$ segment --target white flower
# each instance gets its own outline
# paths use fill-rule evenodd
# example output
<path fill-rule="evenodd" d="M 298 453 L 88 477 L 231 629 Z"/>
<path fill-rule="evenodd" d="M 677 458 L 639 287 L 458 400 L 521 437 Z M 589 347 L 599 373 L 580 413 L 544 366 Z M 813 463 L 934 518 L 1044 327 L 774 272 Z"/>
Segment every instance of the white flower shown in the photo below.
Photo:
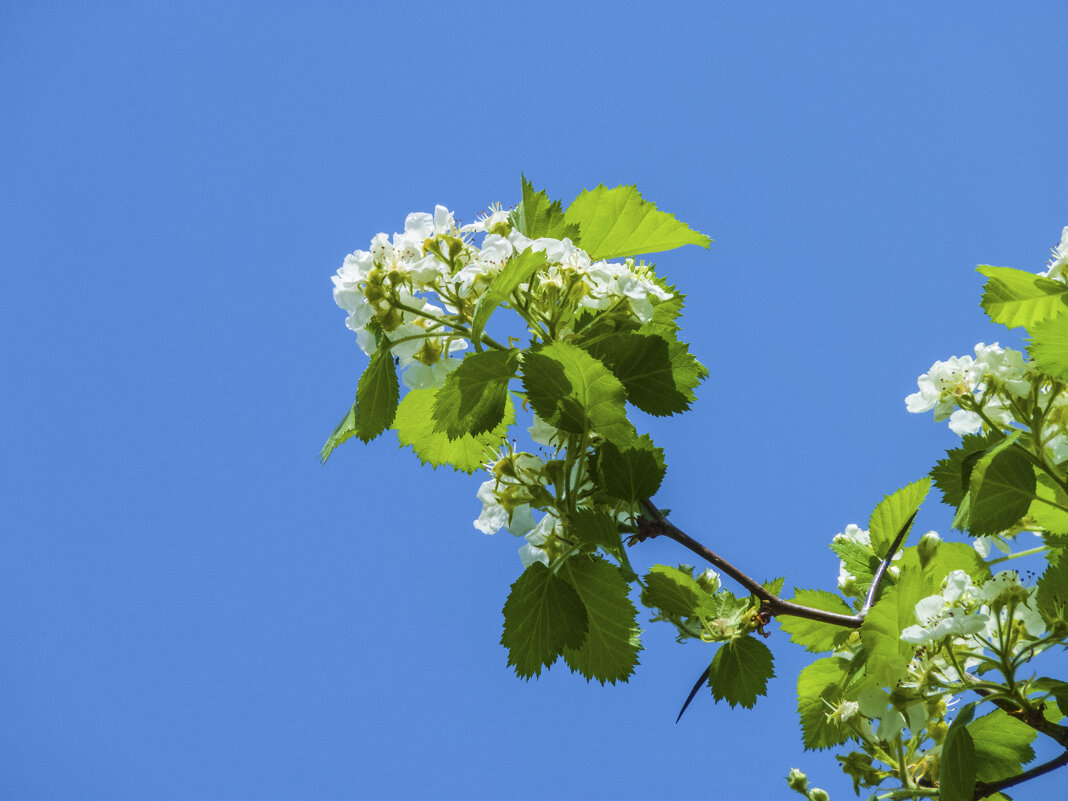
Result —
<path fill-rule="evenodd" d="M 406 386 L 412 389 L 423 389 L 440 387 L 449 373 L 458 368 L 462 360 L 450 358 L 443 358 L 431 365 L 426 365 L 415 360 L 407 367 L 402 375 L 402 379 Z"/>
<path fill-rule="evenodd" d="M 906 405 L 909 412 L 920 413 L 935 409 L 935 421 L 945 420 L 956 406 L 956 401 L 960 396 L 972 394 L 978 385 L 981 373 L 973 369 L 973 359 L 968 356 L 951 358 L 944 362 L 936 361 L 927 373 L 919 377 L 917 381 L 919 391 L 906 397 Z"/>
<path fill-rule="evenodd" d="M 511 516 L 499 501 L 497 489 L 501 482 L 495 479 L 484 481 L 477 493 L 477 498 L 484 503 L 483 510 L 478 519 L 474 521 L 474 526 L 479 530 L 488 535 L 495 534 L 503 527 L 511 533 L 517 536 L 521 536 L 534 527 L 533 517 L 529 505 L 524 504 L 514 507 Z"/>
<path fill-rule="evenodd" d="M 1064 281 L 1068 278 L 1068 225 L 1062 229 L 1060 244 L 1051 250 L 1051 257 L 1044 272 L 1039 273 L 1052 279 Z"/>
<path fill-rule="evenodd" d="M 989 346 L 979 342 L 975 347 L 974 368 L 982 372 L 984 379 L 992 377 L 1014 395 L 1022 397 L 1030 391 L 1031 386 L 1025 377 L 1026 370 L 1022 353 L 1010 348 L 1002 348 L 996 342 Z"/>
<path fill-rule="evenodd" d="M 536 443 L 550 448 L 555 452 L 561 448 L 563 439 L 559 430 L 543 420 L 537 414 L 533 414 L 533 424 L 527 429 L 532 440 Z"/>

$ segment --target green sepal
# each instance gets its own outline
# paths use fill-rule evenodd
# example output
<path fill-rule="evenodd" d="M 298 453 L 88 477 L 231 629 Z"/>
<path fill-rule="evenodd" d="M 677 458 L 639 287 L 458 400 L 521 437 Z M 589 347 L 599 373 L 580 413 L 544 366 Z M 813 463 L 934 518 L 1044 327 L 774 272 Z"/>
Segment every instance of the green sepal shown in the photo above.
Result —
<path fill-rule="evenodd" d="M 658 490 L 666 472 L 663 450 L 655 446 L 648 434 L 634 439 L 632 445 L 621 448 L 609 441 L 602 443 L 596 451 L 596 482 L 599 489 L 607 496 L 633 505 L 644 499 L 652 497 Z"/>
<path fill-rule="evenodd" d="M 764 644 L 750 635 L 728 640 L 716 653 L 708 669 L 708 682 L 715 701 L 726 700 L 731 707 L 738 705 L 752 709 L 760 695 L 766 695 L 767 681 L 774 676 L 772 651 Z"/>
<path fill-rule="evenodd" d="M 510 399 L 506 401 L 503 419 L 494 430 L 477 435 L 466 435 L 451 440 L 446 433 L 435 430 L 434 410 L 437 390 L 429 388 L 409 391 L 398 407 L 393 426 L 397 433 L 400 447 L 411 447 L 422 463 L 434 466 L 449 465 L 458 470 L 471 473 L 483 467 L 487 461 L 494 459 L 500 446 L 515 418 L 514 408 Z"/>
<path fill-rule="evenodd" d="M 1062 314 L 1054 318 L 1035 324 L 1028 329 L 1031 335 L 1028 351 L 1031 361 L 1030 367 L 1041 372 L 1062 383 L 1068 383 L 1068 317 Z"/>
<path fill-rule="evenodd" d="M 587 611 L 579 595 L 569 582 L 556 575 L 540 562 L 533 562 L 512 585 L 510 593 L 503 609 L 504 625 L 501 642 L 508 650 L 508 664 L 515 667 L 516 674 L 526 679 L 540 675 L 542 668 L 551 666 L 566 647 L 581 648 L 587 638 L 588 624 Z"/>
<path fill-rule="evenodd" d="M 973 717 L 975 707 L 978 702 L 971 702 L 961 707 L 949 728 L 942 746 L 939 774 L 940 801 L 973 801 L 976 778 L 976 754 L 973 739 L 967 728 Z"/>
<path fill-rule="evenodd" d="M 815 661 L 803 669 L 798 676 L 798 708 L 801 724 L 804 749 L 809 750 L 823 750 L 846 742 L 849 736 L 828 714 L 840 704 L 843 698 L 842 684 L 846 681 L 846 660 L 836 657 L 827 657 Z"/>
<path fill-rule="evenodd" d="M 581 647 L 564 648 L 563 655 L 569 667 L 589 680 L 596 679 L 602 684 L 608 682 L 627 681 L 638 662 L 637 654 L 640 649 L 639 632 L 636 621 L 637 610 L 628 598 L 629 586 L 618 567 L 595 555 L 580 555 L 567 559 L 560 571 L 574 588 L 585 606 L 588 618 L 588 633 Z"/>
<path fill-rule="evenodd" d="M 633 440 L 635 432 L 626 415 L 624 386 L 601 362 L 577 346 L 567 342 L 555 341 L 535 352 L 525 352 L 522 362 L 522 380 L 527 399 L 539 417 L 559 429 L 576 434 L 594 432 L 619 445 L 627 445 Z"/>
<path fill-rule="evenodd" d="M 917 511 L 929 492 L 931 483 L 930 478 L 923 478 L 896 491 L 882 500 L 872 513 L 869 523 L 869 529 L 873 550 L 881 560 L 889 556 L 888 551 L 903 527 L 911 524 L 909 520 Z M 898 545 L 899 549 L 906 540 L 902 539 Z"/>
<path fill-rule="evenodd" d="M 1037 323 L 1054 318 L 1068 310 L 1068 285 L 1054 280 L 1018 269 L 980 265 L 976 270 L 988 278 L 980 304 L 993 321 L 1011 328 L 1022 326 L 1030 328 Z"/>
<path fill-rule="evenodd" d="M 896 584 L 882 589 L 879 598 L 869 610 L 861 626 L 861 641 L 868 654 L 868 673 L 883 686 L 891 686 L 904 677 L 915 646 L 901 640 L 900 636 L 903 629 L 916 623 L 915 606 L 917 602 L 931 593 L 934 584 L 920 570 L 905 566 L 900 571 Z"/>
<path fill-rule="evenodd" d="M 544 190 L 535 192 L 532 183 L 521 175 L 522 202 L 509 214 L 510 222 L 518 232 L 531 239 L 546 237 L 557 239 L 570 238 L 575 245 L 579 243 L 580 229 L 577 224 L 569 223 L 565 220 L 561 200 L 551 201 Z"/>
<path fill-rule="evenodd" d="M 433 413 L 435 431 L 445 433 L 451 440 L 470 435 L 476 436 L 497 428 L 503 420 L 508 396 L 508 383 L 515 376 L 519 361 L 519 350 L 512 349 L 507 351 L 495 350 L 468 354 L 456 369 L 448 374 L 443 384 L 436 392 Z"/>
<path fill-rule="evenodd" d="M 833 650 L 837 636 L 842 630 L 840 626 L 790 615 L 782 615 L 776 618 L 781 628 L 789 634 L 791 641 L 815 653 Z M 850 615 L 854 612 L 841 597 L 826 591 L 795 588 L 793 603 L 820 610 L 846 615 Z"/>
<path fill-rule="evenodd" d="M 1023 765 L 1031 761 L 1035 755 L 1030 743 L 1036 738 L 1037 730 L 1010 716 L 1003 709 L 998 709 L 971 722 L 967 729 L 973 741 L 977 781 L 992 782 L 1020 774 Z"/>
<path fill-rule="evenodd" d="M 594 261 L 669 250 L 688 244 L 694 244 L 707 248 L 711 241 L 708 237 L 690 228 L 670 214 L 657 210 L 655 204 L 644 200 L 635 186 L 622 185 L 611 189 L 601 185 L 592 190 L 584 190 L 571 204 L 565 213 L 564 222 L 580 226 L 583 248 Z"/>
<path fill-rule="evenodd" d="M 508 302 L 513 292 L 522 284 L 529 281 L 535 272 L 545 264 L 546 256 L 544 252 L 535 252 L 529 248 L 510 258 L 504 268 L 497 274 L 476 303 L 472 318 L 470 338 L 476 351 L 482 351 L 482 335 L 486 324 L 495 309 L 503 303 Z"/>

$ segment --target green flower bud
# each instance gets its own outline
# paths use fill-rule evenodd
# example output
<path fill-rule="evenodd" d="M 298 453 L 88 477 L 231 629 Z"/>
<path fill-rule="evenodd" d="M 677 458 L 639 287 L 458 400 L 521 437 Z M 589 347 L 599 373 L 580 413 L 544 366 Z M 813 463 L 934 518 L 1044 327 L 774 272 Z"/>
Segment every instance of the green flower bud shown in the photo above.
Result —
<path fill-rule="evenodd" d="M 821 788 L 815 788 L 810 791 L 808 796 L 811 801 L 830 801 L 829 794 Z"/>
<path fill-rule="evenodd" d="M 797 768 L 792 768 L 787 778 L 787 783 L 790 788 L 803 794 L 807 794 L 808 788 L 807 776 Z"/>
<path fill-rule="evenodd" d="M 941 542 L 939 535 L 933 531 L 928 531 L 921 539 L 918 545 L 918 554 L 922 566 L 926 567 L 937 551 Z"/>

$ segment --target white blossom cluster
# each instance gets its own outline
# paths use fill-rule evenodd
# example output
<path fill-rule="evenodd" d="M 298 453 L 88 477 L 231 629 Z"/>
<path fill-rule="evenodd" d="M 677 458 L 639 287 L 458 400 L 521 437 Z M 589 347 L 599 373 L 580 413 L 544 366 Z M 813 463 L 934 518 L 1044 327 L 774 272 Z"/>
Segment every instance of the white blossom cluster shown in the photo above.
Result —
<path fill-rule="evenodd" d="M 1034 603 L 1035 587 L 1023 587 L 1015 571 L 1002 571 L 977 587 L 965 571 L 957 570 L 946 576 L 941 593 L 921 599 L 914 607 L 918 623 L 902 629 L 901 640 L 912 644 L 928 646 L 937 645 L 951 637 L 958 647 L 977 653 L 1014 642 L 1014 653 L 1029 647 L 1027 640 L 1034 640 L 1046 633 L 1046 626 Z M 1019 625 L 1027 637 L 1010 637 L 1009 627 Z"/>
<path fill-rule="evenodd" d="M 333 279 L 335 303 L 349 314 L 345 325 L 357 334 L 358 344 L 368 355 L 377 349 L 372 322 L 387 336 L 402 368 L 405 384 L 413 389 L 439 386 L 460 361 L 452 355 L 467 348 L 469 328 L 477 301 L 511 258 L 527 250 L 546 253 L 546 264 L 518 290 L 529 301 L 522 312 L 533 329 L 559 338 L 571 332 L 575 315 L 583 309 L 623 311 L 643 323 L 651 321 L 655 303 L 671 298 L 648 268 L 629 259 L 621 263 L 594 260 L 569 239 L 528 238 L 511 226 L 508 213 L 497 207 L 471 224 L 458 227 L 452 211 L 438 204 L 433 213 L 409 213 L 402 233 L 375 235 L 368 250 L 358 250 L 347 256 Z"/>

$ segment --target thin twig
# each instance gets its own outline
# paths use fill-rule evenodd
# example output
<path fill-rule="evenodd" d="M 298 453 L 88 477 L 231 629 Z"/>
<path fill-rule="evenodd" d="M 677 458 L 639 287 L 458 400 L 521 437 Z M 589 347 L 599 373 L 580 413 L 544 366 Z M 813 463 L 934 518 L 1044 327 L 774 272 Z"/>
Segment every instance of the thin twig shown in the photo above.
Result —
<path fill-rule="evenodd" d="M 860 628 L 863 617 L 847 615 L 811 608 L 783 600 L 769 591 L 758 582 L 691 537 L 668 521 L 650 500 L 646 499 L 641 502 L 649 517 L 639 519 L 639 533 L 629 538 L 630 545 L 656 536 L 665 536 L 679 543 L 704 559 L 739 583 L 762 601 L 761 608 L 772 616 L 784 615 L 800 617 L 852 629 Z"/>
<path fill-rule="evenodd" d="M 874 574 L 873 579 L 864 603 L 860 612 L 861 617 L 865 616 L 871 607 L 885 573 L 898 549 L 903 542 L 917 514 L 915 511 L 906 521 L 896 536 L 886 554 Z"/>
<path fill-rule="evenodd" d="M 1068 749 L 1062 755 L 1055 759 L 1009 778 L 993 782 L 976 782 L 973 798 L 977 801 L 1002 790 L 1016 785 L 1050 772 L 1058 768 L 1068 764 Z"/>

